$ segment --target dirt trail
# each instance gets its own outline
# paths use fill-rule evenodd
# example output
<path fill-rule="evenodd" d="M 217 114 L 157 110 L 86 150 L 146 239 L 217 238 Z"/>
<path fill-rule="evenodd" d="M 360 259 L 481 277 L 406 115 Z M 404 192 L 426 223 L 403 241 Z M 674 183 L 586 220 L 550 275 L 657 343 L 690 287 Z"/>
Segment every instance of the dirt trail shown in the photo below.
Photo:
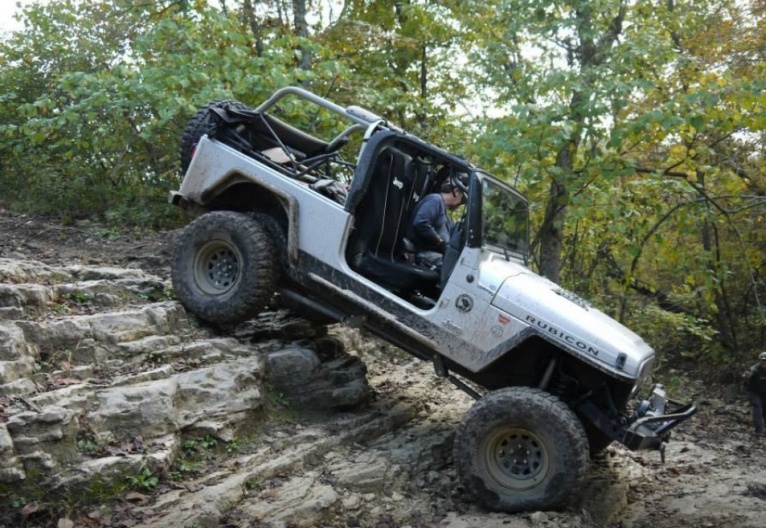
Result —
<path fill-rule="evenodd" d="M 345 411 L 305 412 L 271 401 L 272 407 L 280 410 L 241 434 L 222 439 L 204 435 L 167 447 L 167 473 L 157 473 L 159 483 L 111 498 L 103 504 L 57 511 L 56 515 L 73 523 L 58 526 L 141 526 L 145 527 L 208 526 L 277 528 L 299 526 L 392 528 L 553 527 L 676 528 L 762 528 L 766 522 L 766 443 L 756 441 L 750 433 L 747 403 L 739 393 L 731 398 L 713 397 L 700 402 L 700 413 L 679 428 L 667 450 L 667 463 L 661 465 L 659 453 L 632 453 L 614 446 L 593 461 L 581 491 L 563 511 L 505 515 L 486 512 L 473 505 L 458 485 L 452 462 L 452 433 L 472 401 L 449 383 L 435 377 L 432 367 L 352 329 L 333 327 L 328 335 L 365 364 L 373 398 L 368 405 Z M 0 213 L 0 258 L 57 266 L 112 267 L 139 270 L 160 281 L 168 278 L 169 245 L 177 233 L 127 234 L 93 225 L 67 227 L 43 220 Z M 209 350 L 230 346 L 243 358 L 249 357 L 238 346 L 265 352 L 276 338 L 255 327 L 241 331 L 233 344 L 183 323 L 193 338 L 207 340 L 201 366 L 212 357 Z M 0 526 L 57 526 L 57 521 L 34 512 L 34 505 L 20 501 L 0 506 Z M 175 314 L 177 303 L 131 297 L 133 318 L 146 313 L 156 326 L 156 312 Z M 160 373 L 170 365 L 140 362 L 130 374 L 140 380 L 169 376 Z M 175 357 L 171 379 L 187 376 L 199 366 L 192 357 L 179 366 Z M 31 398 L 0 397 L 0 426 L 9 419 L 5 412 L 22 399 L 37 406 Z M 69 324 L 70 314 L 46 314 L 47 325 Z M 122 276 L 107 281 L 148 281 L 145 276 Z M 59 392 L 74 382 L 71 377 L 57 378 Z M 140 342 L 170 340 L 170 336 L 147 335 Z M 133 446 L 120 456 L 128 458 L 140 450 Z M 103 316 L 108 318 L 114 309 L 105 304 Z M 93 372 L 83 370 L 80 377 L 95 376 Z"/>

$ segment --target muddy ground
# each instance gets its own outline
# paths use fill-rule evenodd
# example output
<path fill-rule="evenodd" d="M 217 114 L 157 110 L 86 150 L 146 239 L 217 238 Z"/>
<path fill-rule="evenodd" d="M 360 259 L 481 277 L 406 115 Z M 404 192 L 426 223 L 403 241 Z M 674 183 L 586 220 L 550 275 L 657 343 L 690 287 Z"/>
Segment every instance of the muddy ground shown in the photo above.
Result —
<path fill-rule="evenodd" d="M 354 331 L 341 329 L 345 339 L 357 340 L 357 352 L 367 366 L 378 414 L 389 412 L 402 418 L 392 420 L 373 441 L 322 447 L 305 463 L 290 465 L 267 481 L 257 482 L 217 521 L 219 526 L 311 526 L 395 528 L 438 527 L 522 527 L 535 526 L 641 528 L 761 528 L 766 526 L 766 443 L 753 438 L 745 395 L 739 387 L 713 387 L 687 381 L 680 389 L 686 397 L 696 397 L 700 412 L 677 430 L 667 452 L 667 462 L 662 465 L 658 452 L 631 453 L 618 446 L 609 447 L 603 455 L 593 460 L 582 490 L 563 511 L 504 515 L 482 511 L 470 502 L 458 485 L 451 458 L 451 434 L 472 401 L 448 383 L 434 377 L 431 367 Z M 85 223 L 73 226 L 0 211 L 0 257 L 38 261 L 58 265 L 103 265 L 138 268 L 167 279 L 171 245 L 178 232 L 136 233 Z M 63 526 L 186 526 L 179 512 L 197 506 L 171 503 L 168 498 L 178 486 L 160 485 L 152 493 L 119 497 L 108 503 L 69 513 Z M 274 439 L 297 438 L 313 428 L 320 428 L 326 436 L 335 423 L 364 419 L 364 414 L 312 415 L 293 410 L 288 420 L 274 421 L 262 435 Z M 220 467 L 236 468 L 241 454 L 222 450 L 209 467 L 211 472 Z M 198 474 L 185 485 L 187 490 L 205 489 L 215 494 L 215 481 Z M 299 493 L 302 481 L 310 492 Z M 291 491 L 302 499 L 290 500 Z"/>

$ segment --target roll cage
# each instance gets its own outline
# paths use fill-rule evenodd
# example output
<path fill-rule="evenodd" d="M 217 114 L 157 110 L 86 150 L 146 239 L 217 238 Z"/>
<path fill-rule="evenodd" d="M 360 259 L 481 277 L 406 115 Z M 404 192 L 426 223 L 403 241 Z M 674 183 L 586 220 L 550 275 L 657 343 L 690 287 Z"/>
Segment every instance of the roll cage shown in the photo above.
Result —
<path fill-rule="evenodd" d="M 414 293 L 427 299 L 426 306 L 438 297 L 463 247 L 479 248 L 486 243 L 489 250 L 516 257 L 526 262 L 526 243 L 528 239 L 527 200 L 511 187 L 455 155 L 403 131 L 371 112 L 356 106 L 342 107 L 295 86 L 280 90 L 254 110 L 232 105 L 211 109 L 218 123 L 212 137 L 288 176 L 308 184 L 313 189 L 340 203 L 354 219 L 345 253 L 347 262 L 357 272 L 407 299 Z M 421 198 L 438 190 L 443 182 L 458 173 L 469 174 L 468 186 L 458 183 L 467 195 L 465 210 L 450 241 L 441 272 L 417 265 L 408 252 L 405 234 L 414 209 Z M 487 237 L 491 219 L 502 232 L 504 202 L 522 208 L 524 243 L 509 247 L 501 236 Z M 307 123 L 306 113 L 297 115 L 298 126 L 288 123 L 291 108 L 286 99 L 292 95 L 315 105 L 317 109 Z M 355 137 L 360 151 L 355 162 L 347 160 L 343 153 Z M 494 206 L 494 218 L 485 218 L 482 211 Z M 487 200 L 490 195 L 501 197 L 494 201 Z"/>

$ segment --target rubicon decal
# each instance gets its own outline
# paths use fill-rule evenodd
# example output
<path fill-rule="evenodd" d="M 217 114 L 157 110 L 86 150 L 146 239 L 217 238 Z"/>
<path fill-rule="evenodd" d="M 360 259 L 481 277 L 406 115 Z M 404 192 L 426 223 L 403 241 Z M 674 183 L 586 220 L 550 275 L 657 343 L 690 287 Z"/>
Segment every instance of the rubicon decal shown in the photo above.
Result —
<path fill-rule="evenodd" d="M 599 350 L 590 345 L 543 321 L 539 320 L 533 316 L 528 315 L 524 318 L 529 324 L 536 327 L 541 330 L 558 339 L 581 350 L 585 351 L 595 356 L 599 356 Z"/>

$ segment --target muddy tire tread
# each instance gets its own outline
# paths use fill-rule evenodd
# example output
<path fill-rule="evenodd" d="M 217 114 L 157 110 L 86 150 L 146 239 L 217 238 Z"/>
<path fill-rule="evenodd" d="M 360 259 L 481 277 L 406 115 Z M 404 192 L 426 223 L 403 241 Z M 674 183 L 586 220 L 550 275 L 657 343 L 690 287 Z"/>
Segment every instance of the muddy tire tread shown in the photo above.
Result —
<path fill-rule="evenodd" d="M 582 424 L 572 410 L 556 397 L 538 389 L 522 387 L 514 387 L 493 391 L 474 404 L 465 415 L 457 431 L 454 446 L 454 460 L 463 486 L 482 505 L 491 510 L 509 512 L 528 510 L 549 510 L 561 507 L 584 478 L 588 463 L 589 446 Z M 525 490 L 510 490 L 493 481 L 481 459 L 482 439 L 504 425 L 522 426 L 547 440 L 552 465 L 549 474 L 539 486 Z"/>
<path fill-rule="evenodd" d="M 240 323 L 254 316 L 266 306 L 273 296 L 277 287 L 279 272 L 278 249 L 269 231 L 259 219 L 240 213 L 228 211 L 215 211 L 200 216 L 187 226 L 177 242 L 172 264 L 172 282 L 176 294 L 187 309 L 202 319 L 213 324 L 228 325 Z M 224 237 L 237 247 L 243 256 L 240 265 L 241 278 L 238 287 L 225 295 L 217 296 L 207 295 L 196 286 L 193 274 L 193 261 L 200 246 L 216 237 Z"/>

